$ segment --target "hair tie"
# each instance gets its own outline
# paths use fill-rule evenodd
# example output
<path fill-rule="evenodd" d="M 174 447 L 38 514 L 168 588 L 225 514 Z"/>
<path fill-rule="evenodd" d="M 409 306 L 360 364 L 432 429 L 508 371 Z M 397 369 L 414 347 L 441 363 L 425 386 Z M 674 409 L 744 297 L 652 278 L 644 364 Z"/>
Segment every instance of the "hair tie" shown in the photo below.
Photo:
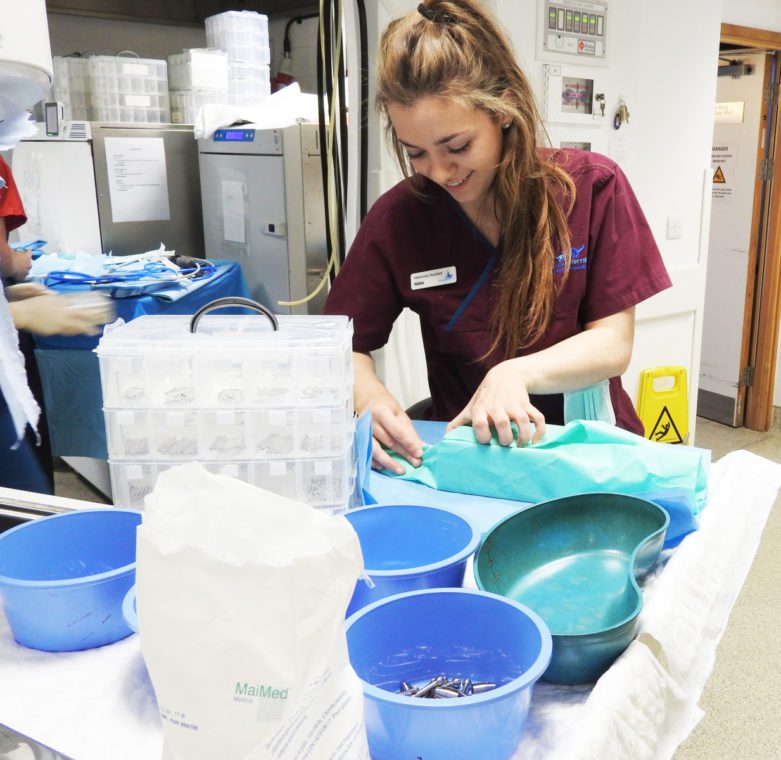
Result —
<path fill-rule="evenodd" d="M 455 23 L 455 19 L 450 14 L 440 11 L 431 10 L 421 3 L 417 7 L 417 11 L 425 18 L 430 21 L 435 23 L 450 24 Z"/>

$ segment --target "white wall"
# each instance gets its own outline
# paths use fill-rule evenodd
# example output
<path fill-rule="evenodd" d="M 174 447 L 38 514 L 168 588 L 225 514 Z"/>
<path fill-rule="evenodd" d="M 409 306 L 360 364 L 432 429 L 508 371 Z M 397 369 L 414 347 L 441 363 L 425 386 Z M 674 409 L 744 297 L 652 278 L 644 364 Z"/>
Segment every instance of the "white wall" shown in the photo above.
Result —
<path fill-rule="evenodd" d="M 318 18 L 311 18 L 298 23 L 291 24 L 288 35 L 290 43 L 293 63 L 293 73 L 303 92 L 317 93 L 316 64 L 317 50 Z M 271 39 L 272 47 L 271 73 L 272 77 L 278 70 L 283 54 L 284 31 L 288 18 L 269 20 L 269 35 Z"/>
<path fill-rule="evenodd" d="M 731 24 L 772 31 L 781 31 L 781 4 L 776 0 L 722 0 L 722 22 Z"/>

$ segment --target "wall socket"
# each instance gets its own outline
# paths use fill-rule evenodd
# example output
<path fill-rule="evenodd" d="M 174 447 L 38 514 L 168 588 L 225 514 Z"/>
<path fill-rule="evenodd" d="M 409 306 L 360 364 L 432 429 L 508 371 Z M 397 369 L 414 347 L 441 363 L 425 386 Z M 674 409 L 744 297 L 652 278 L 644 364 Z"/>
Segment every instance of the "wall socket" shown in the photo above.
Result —
<path fill-rule="evenodd" d="M 679 239 L 682 237 L 682 221 L 680 217 L 667 217 L 666 234 L 666 239 L 670 240 Z"/>

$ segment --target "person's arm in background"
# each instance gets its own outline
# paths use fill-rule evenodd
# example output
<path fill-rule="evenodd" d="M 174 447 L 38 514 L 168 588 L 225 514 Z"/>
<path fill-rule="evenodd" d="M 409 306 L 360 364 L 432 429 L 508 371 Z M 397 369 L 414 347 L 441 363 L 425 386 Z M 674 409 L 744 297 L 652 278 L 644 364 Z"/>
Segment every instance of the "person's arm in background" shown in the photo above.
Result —
<path fill-rule="evenodd" d="M 54 293 L 38 283 L 19 283 L 5 288 L 10 313 L 16 328 L 43 335 L 76 335 L 80 334 L 95 335 L 100 332 L 99 326 L 111 320 L 113 312 L 108 303 L 103 313 L 96 313 L 95 304 L 80 304 L 75 300 Z M 22 281 L 28 276 L 32 262 L 32 254 L 28 252 L 19 252 L 10 247 L 5 219 L 0 215 L 0 273 L 10 281 Z"/>
<path fill-rule="evenodd" d="M 400 454 L 414 466 L 419 466 L 421 462 L 423 443 L 414 428 L 411 420 L 377 375 L 373 360 L 369 354 L 354 352 L 353 357 L 355 377 L 355 390 L 354 394 L 356 411 L 360 416 L 367 408 L 371 408 L 373 439 L 372 466 L 376 469 L 386 468 L 399 474 L 404 471 L 382 447 L 390 448 Z"/>
<path fill-rule="evenodd" d="M 8 233 L 4 218 L 0 215 L 0 273 L 3 277 L 13 281 L 23 281 L 29 273 L 32 263 L 32 256 L 31 252 L 19 252 L 10 247 L 8 243 Z"/>
<path fill-rule="evenodd" d="M 113 308 L 109 300 L 97 308 L 94 302 L 80 302 L 61 294 L 50 293 L 8 302 L 8 306 L 15 328 L 42 335 L 100 335 L 102 325 L 111 321 L 114 315 Z"/>

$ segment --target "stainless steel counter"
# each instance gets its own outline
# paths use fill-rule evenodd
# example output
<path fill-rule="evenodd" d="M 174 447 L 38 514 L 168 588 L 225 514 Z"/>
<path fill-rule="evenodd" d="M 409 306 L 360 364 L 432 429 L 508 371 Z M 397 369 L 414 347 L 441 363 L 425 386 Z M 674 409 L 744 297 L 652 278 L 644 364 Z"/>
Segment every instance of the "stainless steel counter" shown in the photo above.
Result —
<path fill-rule="evenodd" d="M 0 499 L 0 533 L 10 529 L 30 520 L 68 511 L 70 511 L 64 507 L 41 504 L 37 502 L 5 497 Z M 1 755 L 0 760 L 4 760 Z"/>

